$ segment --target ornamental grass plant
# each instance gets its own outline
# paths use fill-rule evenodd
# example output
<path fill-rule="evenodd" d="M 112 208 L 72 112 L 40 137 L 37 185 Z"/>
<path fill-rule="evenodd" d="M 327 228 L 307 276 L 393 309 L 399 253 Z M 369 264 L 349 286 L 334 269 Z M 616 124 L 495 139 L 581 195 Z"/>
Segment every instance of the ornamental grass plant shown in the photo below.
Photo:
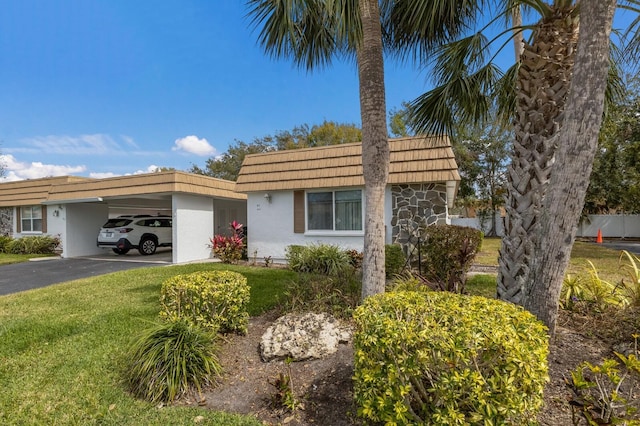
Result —
<path fill-rule="evenodd" d="M 181 318 L 174 318 L 156 325 L 143 331 L 130 348 L 128 365 L 124 374 L 125 380 L 133 395 L 153 403 L 174 401 L 178 397 L 187 393 L 194 386 L 199 394 L 205 385 L 212 383 L 222 370 L 215 352 L 215 333 L 207 330 L 191 322 Z"/>

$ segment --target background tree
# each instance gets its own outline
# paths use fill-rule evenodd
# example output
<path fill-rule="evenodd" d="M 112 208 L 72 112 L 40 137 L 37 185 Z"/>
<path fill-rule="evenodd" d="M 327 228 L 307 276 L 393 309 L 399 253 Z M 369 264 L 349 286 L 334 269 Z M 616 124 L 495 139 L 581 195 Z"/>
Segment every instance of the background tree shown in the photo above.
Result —
<path fill-rule="evenodd" d="M 193 164 L 189 172 L 232 181 L 236 181 L 243 161 L 246 155 L 266 152 L 274 150 L 273 142 L 269 136 L 265 138 L 257 139 L 248 144 L 242 141 L 236 141 L 229 147 L 225 153 L 219 156 L 210 158 L 206 160 L 204 168 L 201 168 Z"/>
<path fill-rule="evenodd" d="M 237 140 L 221 155 L 207 159 L 203 168 L 193 164 L 189 172 L 232 181 L 236 181 L 242 164 L 246 155 L 267 152 L 276 150 L 293 149 L 357 142 L 362 141 L 362 131 L 354 124 L 339 123 L 325 120 L 322 124 L 310 126 L 306 124 L 296 126 L 291 130 L 278 132 L 274 135 L 269 135 L 259 138 L 255 138 L 250 144 Z"/>
<path fill-rule="evenodd" d="M 636 76 L 629 77 L 625 85 L 624 98 L 609 107 L 600 133 L 599 146 L 595 156 L 594 166 L 585 200 L 584 213 L 589 214 L 601 214 L 625 212 L 630 213 L 640 213 L 640 79 Z"/>
<path fill-rule="evenodd" d="M 504 205 L 506 188 L 506 170 L 512 136 L 504 127 L 498 124 L 483 126 L 459 126 L 454 130 L 453 143 L 456 161 L 461 163 L 460 169 L 462 179 L 459 194 L 464 194 L 462 201 L 467 203 L 474 207 L 478 216 L 484 224 L 486 216 L 490 219 L 491 227 L 487 232 L 487 236 L 495 236 L 497 232 L 497 225 L 500 209 Z"/>

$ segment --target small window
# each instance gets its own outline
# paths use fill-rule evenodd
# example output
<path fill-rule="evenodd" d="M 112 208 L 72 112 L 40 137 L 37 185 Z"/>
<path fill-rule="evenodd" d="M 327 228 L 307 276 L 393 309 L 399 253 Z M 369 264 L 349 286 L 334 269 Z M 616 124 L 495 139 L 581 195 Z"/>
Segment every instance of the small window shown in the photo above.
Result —
<path fill-rule="evenodd" d="M 21 224 L 21 228 L 22 232 L 42 232 L 42 227 L 43 223 L 42 216 L 42 206 L 27 206 L 21 207 L 20 216 Z"/>
<path fill-rule="evenodd" d="M 352 231 L 363 231 L 362 208 L 362 190 L 346 190 L 344 191 L 314 192 L 307 194 L 307 230 Z"/>

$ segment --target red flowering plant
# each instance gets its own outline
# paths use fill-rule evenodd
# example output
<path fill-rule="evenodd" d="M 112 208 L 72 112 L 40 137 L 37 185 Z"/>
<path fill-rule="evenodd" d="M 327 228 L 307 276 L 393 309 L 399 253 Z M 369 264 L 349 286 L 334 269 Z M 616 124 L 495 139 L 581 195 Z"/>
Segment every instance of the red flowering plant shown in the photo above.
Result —
<path fill-rule="evenodd" d="M 210 238 L 211 243 L 210 247 L 212 248 L 214 255 L 224 263 L 237 263 L 243 256 L 245 248 L 243 225 L 235 221 L 230 224 L 232 231 L 232 236 L 216 235 L 211 239 Z"/>

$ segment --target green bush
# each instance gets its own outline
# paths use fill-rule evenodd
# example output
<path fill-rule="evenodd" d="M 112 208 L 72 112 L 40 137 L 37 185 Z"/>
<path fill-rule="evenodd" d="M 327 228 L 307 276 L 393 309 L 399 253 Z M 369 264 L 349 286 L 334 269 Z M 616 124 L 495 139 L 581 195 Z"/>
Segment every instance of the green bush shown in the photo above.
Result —
<path fill-rule="evenodd" d="M 477 253 L 481 249 L 482 232 L 473 228 L 450 225 L 433 225 L 426 228 L 422 237 L 423 241 L 421 245 L 421 256 L 422 260 L 421 269 L 427 280 L 434 283 L 442 290 L 460 293 L 465 291 L 466 274 L 471 266 Z"/>
<path fill-rule="evenodd" d="M 385 273 L 387 278 L 390 278 L 402 271 L 405 265 L 406 259 L 401 246 L 397 244 L 386 244 L 385 247 Z"/>
<path fill-rule="evenodd" d="M 358 407 L 358 414 L 369 422 L 384 422 L 390 424 L 478 425 L 527 424 L 542 406 L 544 384 L 548 379 L 546 358 L 548 351 L 546 328 L 529 313 L 514 305 L 477 296 L 468 296 L 442 292 L 391 292 L 368 297 L 355 313 L 356 331 L 354 337 L 354 399 Z"/>
<path fill-rule="evenodd" d="M 316 274 L 337 275 L 346 269 L 351 267 L 351 259 L 347 252 L 336 245 L 322 244 L 314 244 L 306 246 L 288 246 L 286 252 L 286 259 L 290 268 L 294 271 Z"/>
<path fill-rule="evenodd" d="M 26 236 L 9 241 L 6 247 L 6 252 L 14 254 L 54 254 L 56 249 L 60 244 L 60 239 L 57 237 L 53 237 L 46 235 L 40 235 L 36 236 Z"/>
<path fill-rule="evenodd" d="M 125 373 L 125 380 L 130 391 L 136 396 L 154 403 L 163 402 L 171 402 L 194 386 L 200 392 L 203 386 L 220 374 L 221 370 L 213 345 L 214 334 L 203 329 L 183 319 L 175 319 L 144 331 L 131 346 L 128 355 L 128 363 Z"/>
<path fill-rule="evenodd" d="M 175 276 L 167 280 L 162 284 L 161 293 L 161 309 L 160 316 L 165 319 L 181 318 L 212 330 L 218 330 L 222 332 L 235 332 L 246 334 L 249 315 L 247 310 L 250 294 L 250 290 L 245 277 L 239 273 L 228 271 L 201 271 L 193 273 Z"/>
<path fill-rule="evenodd" d="M 13 238 L 7 235 L 1 235 L 0 238 L 0 253 L 9 253 L 8 249 L 10 244 L 13 240 Z"/>
<path fill-rule="evenodd" d="M 337 317 L 350 318 L 354 310 L 360 302 L 362 283 L 361 275 L 354 270 L 350 270 L 335 276 L 331 276 L 315 274 L 299 274 L 294 280 L 290 282 L 286 290 L 286 300 L 284 304 L 284 310 L 292 312 L 327 312 Z"/>

